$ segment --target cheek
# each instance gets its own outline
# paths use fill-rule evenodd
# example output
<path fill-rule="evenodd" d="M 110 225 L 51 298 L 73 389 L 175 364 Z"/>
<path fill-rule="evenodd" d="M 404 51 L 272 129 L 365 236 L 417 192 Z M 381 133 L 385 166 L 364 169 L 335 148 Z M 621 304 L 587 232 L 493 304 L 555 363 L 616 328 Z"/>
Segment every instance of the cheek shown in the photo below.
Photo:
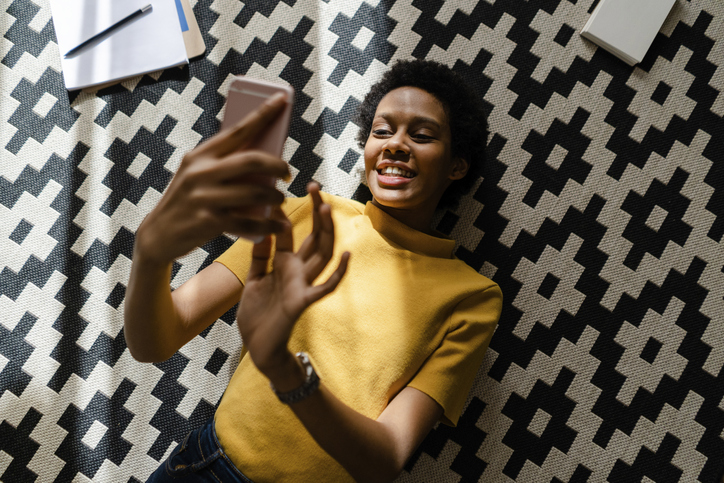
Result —
<path fill-rule="evenodd" d="M 432 147 L 419 155 L 427 161 L 426 163 L 429 171 L 440 176 L 445 176 L 451 168 L 452 164 L 452 161 L 448 151 L 439 147 L 432 148 Z"/>
<path fill-rule="evenodd" d="M 366 143 L 363 155 L 365 163 L 365 171 L 368 175 L 370 170 L 374 169 L 377 159 L 376 153 L 376 149 L 373 142 L 370 140 Z"/>

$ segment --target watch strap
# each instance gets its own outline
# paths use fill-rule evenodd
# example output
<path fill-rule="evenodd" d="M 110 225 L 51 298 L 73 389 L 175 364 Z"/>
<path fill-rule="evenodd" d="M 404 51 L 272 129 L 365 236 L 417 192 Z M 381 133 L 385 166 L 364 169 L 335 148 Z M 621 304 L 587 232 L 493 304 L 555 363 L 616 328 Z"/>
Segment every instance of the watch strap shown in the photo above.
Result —
<path fill-rule="evenodd" d="M 301 386 L 291 391 L 285 392 L 278 392 L 270 382 L 271 388 L 283 404 L 290 404 L 298 402 L 308 397 L 318 389 L 320 382 L 320 380 L 310 361 L 308 354 L 304 352 L 299 352 L 295 355 L 300 361 L 305 372 L 305 381 Z"/>

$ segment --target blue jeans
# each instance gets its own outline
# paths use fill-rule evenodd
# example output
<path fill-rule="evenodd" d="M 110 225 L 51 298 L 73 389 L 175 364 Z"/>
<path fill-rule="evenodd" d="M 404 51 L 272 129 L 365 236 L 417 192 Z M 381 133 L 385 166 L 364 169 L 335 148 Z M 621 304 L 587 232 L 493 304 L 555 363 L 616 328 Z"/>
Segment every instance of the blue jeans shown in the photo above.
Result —
<path fill-rule="evenodd" d="M 161 464 L 149 478 L 146 483 L 190 483 L 195 482 L 254 483 L 237 469 L 220 446 L 215 430 L 213 417 L 201 427 L 188 433 L 181 444 L 176 447 L 165 462 Z"/>

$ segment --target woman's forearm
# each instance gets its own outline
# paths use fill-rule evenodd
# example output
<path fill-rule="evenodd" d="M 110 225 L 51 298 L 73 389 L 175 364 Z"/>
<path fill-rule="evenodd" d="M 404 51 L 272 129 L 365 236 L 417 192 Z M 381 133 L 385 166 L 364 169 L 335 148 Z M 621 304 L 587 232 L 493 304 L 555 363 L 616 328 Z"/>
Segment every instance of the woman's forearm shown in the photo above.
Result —
<path fill-rule="evenodd" d="M 179 349 L 221 316 L 238 301 L 243 290 L 243 286 L 233 272 L 220 263 L 212 263 L 195 275 L 174 291 L 170 291 L 171 262 L 160 263 L 148 258 L 136 247 L 130 279 L 126 295 L 124 321 L 126 342 L 134 358 L 144 362 L 156 362 L 168 359 Z"/>
<path fill-rule="evenodd" d="M 133 357 L 142 362 L 156 362 L 168 359 L 178 348 L 174 342 L 175 328 L 179 326 L 179 317 L 173 303 L 170 287 L 172 263 L 154 263 L 135 252 L 129 282 L 126 293 L 124 315 L 124 333 L 127 345 Z"/>
<path fill-rule="evenodd" d="M 292 410 L 318 444 L 359 482 L 382 482 L 395 480 L 409 457 L 442 414 L 442 409 L 428 396 L 412 388 L 407 388 L 393 399 L 380 417 L 375 421 L 352 409 L 336 397 L 322 382 L 316 392 L 301 401 L 289 405 Z M 296 357 L 290 355 L 286 367 L 266 368 L 267 375 L 276 389 L 285 392 L 300 387 L 306 377 Z"/>
<path fill-rule="evenodd" d="M 395 480 L 405 462 L 403 458 L 397 458 L 392 438 L 384 425 L 353 410 L 336 398 L 322 383 L 317 392 L 305 400 L 291 405 L 294 412 L 318 444 L 337 461 L 359 482 L 383 482 Z"/>

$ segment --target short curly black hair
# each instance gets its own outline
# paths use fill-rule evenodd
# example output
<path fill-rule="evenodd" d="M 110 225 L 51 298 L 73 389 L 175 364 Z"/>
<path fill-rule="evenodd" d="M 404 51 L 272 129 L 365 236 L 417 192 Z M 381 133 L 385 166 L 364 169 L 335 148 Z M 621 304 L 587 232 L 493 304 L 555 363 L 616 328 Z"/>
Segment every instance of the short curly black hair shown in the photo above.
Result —
<path fill-rule="evenodd" d="M 487 119 L 482 103 L 470 85 L 459 75 L 446 66 L 437 62 L 424 60 L 400 60 L 385 73 L 380 81 L 373 85 L 358 108 L 355 121 L 360 127 L 356 140 L 363 150 L 369 135 L 378 104 L 392 90 L 402 87 L 416 87 L 430 93 L 442 103 L 448 118 L 452 138 L 451 149 L 453 157 L 464 158 L 469 164 L 469 169 L 465 177 L 455 181 L 446 189 L 437 208 L 455 208 L 461 196 L 469 191 L 481 172 L 486 158 L 486 148 L 488 133 Z"/>

